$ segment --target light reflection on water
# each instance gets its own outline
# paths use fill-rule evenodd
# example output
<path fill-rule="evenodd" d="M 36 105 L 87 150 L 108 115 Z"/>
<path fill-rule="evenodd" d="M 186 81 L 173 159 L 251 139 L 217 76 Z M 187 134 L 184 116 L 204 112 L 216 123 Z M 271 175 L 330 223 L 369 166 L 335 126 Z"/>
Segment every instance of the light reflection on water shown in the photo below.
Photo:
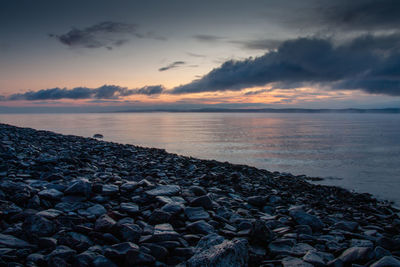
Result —
<path fill-rule="evenodd" d="M 363 192 L 370 192 L 381 198 L 391 199 L 400 204 L 400 130 L 400 116 L 395 114 L 287 114 L 247 113 L 106 113 L 104 114 L 0 114 L 0 122 L 39 129 L 44 129 L 66 134 L 71 134 L 89 137 L 96 133 L 104 134 L 104 140 L 153 147 L 164 148 L 170 152 L 208 159 L 214 159 L 255 166 L 273 171 L 290 172 L 294 174 L 306 174 L 310 176 L 331 177 L 339 179 L 325 179 L 324 184 L 337 185 Z"/>

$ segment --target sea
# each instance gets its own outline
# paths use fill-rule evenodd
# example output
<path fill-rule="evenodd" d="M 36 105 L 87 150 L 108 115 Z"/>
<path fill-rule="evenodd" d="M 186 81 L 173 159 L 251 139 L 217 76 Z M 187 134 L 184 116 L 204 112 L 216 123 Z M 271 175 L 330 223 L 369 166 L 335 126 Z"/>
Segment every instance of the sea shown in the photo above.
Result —
<path fill-rule="evenodd" d="M 212 159 L 240 164 L 245 164 L 268 170 L 324 178 L 319 184 L 340 186 L 356 192 L 369 193 L 382 200 L 394 201 L 397 207 L 400 203 L 400 114 L 388 114 L 318 113 L 314 114 L 302 113 L 192 113 L 148 112 L 150 113 L 87 113 L 65 114 L 0 114 L 0 122 L 19 126 L 52 131 L 59 133 L 90 137 L 98 133 L 104 136 L 104 140 L 127 144 L 166 149 L 169 152 L 205 159 Z"/>

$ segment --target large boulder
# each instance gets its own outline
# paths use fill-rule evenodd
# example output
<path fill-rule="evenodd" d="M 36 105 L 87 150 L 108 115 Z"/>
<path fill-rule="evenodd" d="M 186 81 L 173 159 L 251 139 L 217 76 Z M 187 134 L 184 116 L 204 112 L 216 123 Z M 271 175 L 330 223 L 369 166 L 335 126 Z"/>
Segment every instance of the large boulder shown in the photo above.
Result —
<path fill-rule="evenodd" d="M 248 244 L 247 240 L 239 239 L 231 241 L 226 240 L 220 244 L 211 247 L 195 255 L 189 259 L 187 263 L 187 267 L 201 267 L 205 266 L 214 267 L 237 267 L 246 266 L 248 261 Z"/>

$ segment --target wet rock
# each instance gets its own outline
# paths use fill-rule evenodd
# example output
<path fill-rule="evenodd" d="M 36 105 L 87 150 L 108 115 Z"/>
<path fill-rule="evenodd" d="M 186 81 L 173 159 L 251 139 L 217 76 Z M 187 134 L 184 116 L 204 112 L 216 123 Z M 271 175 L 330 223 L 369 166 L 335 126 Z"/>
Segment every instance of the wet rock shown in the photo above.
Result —
<path fill-rule="evenodd" d="M 265 205 L 266 205 L 267 199 L 265 196 L 252 196 L 247 198 L 247 202 L 252 205 L 257 207 L 261 207 Z"/>
<path fill-rule="evenodd" d="M 290 211 L 290 216 L 295 220 L 297 224 L 302 225 L 306 225 L 310 226 L 313 230 L 318 231 L 320 231 L 324 226 L 322 222 L 319 218 L 315 216 L 298 209 Z"/>
<path fill-rule="evenodd" d="M 399 267 L 400 265 L 400 260 L 397 259 L 391 256 L 385 256 L 376 262 L 371 265 L 371 267 Z"/>
<path fill-rule="evenodd" d="M 114 220 L 110 217 L 108 215 L 104 214 L 96 220 L 95 225 L 95 230 L 98 231 L 110 231 L 115 224 L 116 224 L 115 220 Z"/>
<path fill-rule="evenodd" d="M 77 195 L 81 195 L 87 197 L 89 197 L 91 193 L 92 187 L 91 183 L 86 179 L 79 179 L 70 183 L 67 188 L 64 192 L 64 194 Z"/>
<path fill-rule="evenodd" d="M 201 207 L 202 207 L 206 209 L 212 209 L 213 205 L 212 201 L 210 197 L 206 195 L 204 195 L 193 199 L 190 204 L 192 205 L 190 206 Z"/>
<path fill-rule="evenodd" d="M 25 241 L 15 237 L 11 235 L 7 235 L 3 234 L 0 233 L 0 246 L 3 246 L 13 248 L 27 248 L 32 247 L 32 245 Z"/>
<path fill-rule="evenodd" d="M 147 194 L 151 196 L 173 196 L 178 194 L 181 190 L 180 186 L 176 185 L 160 185 L 154 189 L 146 191 L 146 195 Z"/>
<path fill-rule="evenodd" d="M 228 241 L 226 240 L 220 244 L 211 247 L 197 254 L 196 254 L 187 261 L 187 267 L 208 266 L 235 267 L 246 266 L 248 262 L 248 244 L 246 240 L 238 240 Z"/>
<path fill-rule="evenodd" d="M 107 185 L 103 185 L 102 190 L 102 195 L 109 196 L 114 196 L 119 193 L 119 187 L 117 185 L 109 184 L 105 184 Z"/>
<path fill-rule="evenodd" d="M 191 221 L 206 220 L 210 218 L 209 214 L 205 211 L 203 207 L 186 207 L 184 210 L 184 212 L 188 219 Z"/>
<path fill-rule="evenodd" d="M 372 249 L 368 247 L 351 247 L 343 252 L 338 258 L 344 263 L 362 263 L 366 262 L 371 259 L 371 255 Z"/>
<path fill-rule="evenodd" d="M 27 232 L 28 234 L 36 236 L 49 236 L 53 234 L 56 230 L 55 224 L 51 221 L 47 219 L 46 220 L 43 216 L 35 215 L 31 215 L 33 216 L 28 216 L 25 220 L 22 226 L 23 230 Z"/>
<path fill-rule="evenodd" d="M 120 210 L 123 212 L 125 212 L 131 215 L 137 214 L 139 211 L 139 206 L 135 204 L 131 203 L 121 203 L 120 206 Z"/>
<path fill-rule="evenodd" d="M 189 187 L 189 189 L 194 195 L 199 196 L 206 195 L 207 193 L 204 189 L 203 187 L 199 186 L 193 186 Z"/>
<path fill-rule="evenodd" d="M 47 189 L 39 192 L 38 195 L 43 198 L 51 200 L 58 200 L 62 198 L 63 194 L 63 193 L 55 189 Z"/>
<path fill-rule="evenodd" d="M 189 231 L 195 234 L 202 234 L 206 235 L 215 232 L 214 227 L 203 220 L 201 220 L 189 224 L 187 225 L 187 229 L 189 229 Z"/>
<path fill-rule="evenodd" d="M 260 220 L 256 220 L 253 225 L 252 229 L 251 230 L 251 241 L 252 241 L 257 244 L 264 245 L 268 244 L 274 237 L 274 233 L 272 232 L 264 221 Z"/>

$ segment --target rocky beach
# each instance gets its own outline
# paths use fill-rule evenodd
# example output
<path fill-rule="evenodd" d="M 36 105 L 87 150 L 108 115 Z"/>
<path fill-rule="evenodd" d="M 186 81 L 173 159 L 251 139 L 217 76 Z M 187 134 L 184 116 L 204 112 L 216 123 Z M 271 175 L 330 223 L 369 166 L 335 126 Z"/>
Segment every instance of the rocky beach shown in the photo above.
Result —
<path fill-rule="evenodd" d="M 267 171 L 244 165 L 192 158 L 169 153 L 164 150 L 107 142 L 93 138 L 86 138 L 0 124 L 0 266 L 189 266 L 400 266 L 400 212 L 388 202 L 377 200 L 368 194 L 353 193 L 343 188 L 310 184 L 307 177 Z"/>

